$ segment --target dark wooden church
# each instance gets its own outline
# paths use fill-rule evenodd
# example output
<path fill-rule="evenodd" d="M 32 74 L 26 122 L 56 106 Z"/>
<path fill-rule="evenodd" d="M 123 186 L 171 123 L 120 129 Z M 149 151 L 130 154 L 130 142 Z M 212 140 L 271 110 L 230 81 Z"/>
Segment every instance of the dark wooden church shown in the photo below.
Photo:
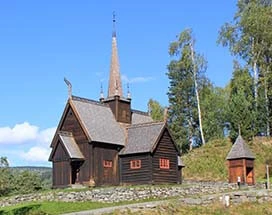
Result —
<path fill-rule="evenodd" d="M 112 51 L 108 92 L 107 99 L 101 93 L 100 101 L 96 101 L 71 95 L 68 100 L 57 129 L 51 144 L 52 150 L 49 159 L 53 165 L 53 188 L 66 187 L 75 184 L 81 184 L 91 186 L 130 184 L 181 183 L 182 178 L 181 171 L 183 166 L 178 148 L 172 138 L 166 122 L 154 122 L 146 112 L 139 111 L 131 109 L 131 99 L 129 94 L 125 97 L 123 96 L 118 57 L 117 48 L 116 34 L 114 29 L 112 37 Z"/>

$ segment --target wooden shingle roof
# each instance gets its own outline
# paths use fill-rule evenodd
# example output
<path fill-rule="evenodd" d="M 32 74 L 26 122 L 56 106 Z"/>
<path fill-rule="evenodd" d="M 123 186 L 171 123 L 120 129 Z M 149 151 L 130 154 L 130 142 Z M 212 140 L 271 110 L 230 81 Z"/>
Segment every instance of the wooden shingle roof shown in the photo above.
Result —
<path fill-rule="evenodd" d="M 127 129 L 127 140 L 126 147 L 122 150 L 120 154 L 122 155 L 127 154 L 142 153 L 149 152 L 153 149 L 152 148 L 156 142 L 162 131 L 165 127 L 165 123 L 163 122 L 150 122 L 152 123 L 148 123 L 132 125 Z"/>
<path fill-rule="evenodd" d="M 245 158 L 255 159 L 255 157 L 251 151 L 246 143 L 241 136 L 242 135 L 239 135 L 236 140 L 226 158 L 228 160 L 234 159 Z"/>
<path fill-rule="evenodd" d="M 119 145 L 125 145 L 125 131 L 120 125 L 120 124 L 116 122 L 115 118 L 109 106 L 107 105 L 101 104 L 98 102 L 73 96 L 71 102 L 77 113 L 79 117 L 79 119 L 83 125 L 91 140 L 94 141 L 114 144 Z"/>
<path fill-rule="evenodd" d="M 72 134 L 73 133 L 67 132 L 59 132 L 59 135 L 60 139 L 68 154 L 70 159 L 84 159 L 84 157 L 79 148 Z"/>
<path fill-rule="evenodd" d="M 152 118 L 146 113 L 141 111 L 133 110 L 132 111 L 132 124 L 140 124 L 144 123 L 153 122 Z"/>

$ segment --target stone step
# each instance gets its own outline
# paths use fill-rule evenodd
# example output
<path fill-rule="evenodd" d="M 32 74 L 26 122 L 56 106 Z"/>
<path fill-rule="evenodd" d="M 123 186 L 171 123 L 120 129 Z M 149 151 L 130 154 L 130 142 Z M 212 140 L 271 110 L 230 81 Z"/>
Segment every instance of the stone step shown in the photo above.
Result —
<path fill-rule="evenodd" d="M 80 184 L 72 184 L 71 187 L 73 189 L 82 189 L 86 188 L 84 185 Z"/>

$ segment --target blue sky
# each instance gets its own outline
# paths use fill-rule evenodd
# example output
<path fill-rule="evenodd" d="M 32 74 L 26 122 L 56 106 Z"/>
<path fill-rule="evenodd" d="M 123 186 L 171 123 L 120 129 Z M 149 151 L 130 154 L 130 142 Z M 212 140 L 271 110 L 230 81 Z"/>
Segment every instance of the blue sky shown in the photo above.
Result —
<path fill-rule="evenodd" d="M 99 99 L 100 85 L 102 81 L 105 93 L 107 89 L 111 50 L 112 12 L 116 11 L 116 23 L 120 68 L 123 78 L 124 92 L 126 83 L 130 81 L 130 88 L 132 96 L 132 105 L 134 109 L 147 110 L 147 103 L 150 98 L 156 99 L 163 105 L 168 105 L 167 93 L 169 82 L 166 74 L 169 61 L 168 50 L 169 43 L 175 40 L 177 35 L 186 28 L 192 28 L 196 42 L 196 50 L 204 55 L 208 62 L 207 75 L 215 85 L 224 87 L 230 79 L 232 71 L 232 58 L 229 53 L 228 49 L 216 44 L 219 29 L 224 23 L 232 20 L 236 7 L 236 1 L 232 0 L 224 1 L 209 0 L 203 1 L 184 1 L 176 0 L 166 1 L 142 0 L 134 1 L 114 0 L 104 0 L 74 1 L 70 0 L 48 1 L 13 0 L 0 2 L 0 93 L 1 99 L 0 112 L 0 156 L 7 156 L 12 166 L 23 165 L 51 165 L 47 160 L 50 141 L 63 111 L 67 98 L 67 89 L 63 80 L 64 76 L 73 84 L 73 95 L 95 99 Z"/>

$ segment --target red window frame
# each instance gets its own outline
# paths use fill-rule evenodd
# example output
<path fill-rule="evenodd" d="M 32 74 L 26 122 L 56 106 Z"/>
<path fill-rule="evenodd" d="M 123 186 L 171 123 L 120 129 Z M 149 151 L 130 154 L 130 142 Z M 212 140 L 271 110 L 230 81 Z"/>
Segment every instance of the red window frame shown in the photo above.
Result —
<path fill-rule="evenodd" d="M 131 160 L 130 163 L 130 169 L 140 169 L 141 167 L 141 160 Z"/>
<path fill-rule="evenodd" d="M 108 160 L 103 160 L 103 166 L 106 168 L 111 168 L 112 166 L 112 161 Z"/>
<path fill-rule="evenodd" d="M 160 169 L 170 169 L 170 163 L 169 159 L 163 158 L 161 158 L 159 159 Z"/>

